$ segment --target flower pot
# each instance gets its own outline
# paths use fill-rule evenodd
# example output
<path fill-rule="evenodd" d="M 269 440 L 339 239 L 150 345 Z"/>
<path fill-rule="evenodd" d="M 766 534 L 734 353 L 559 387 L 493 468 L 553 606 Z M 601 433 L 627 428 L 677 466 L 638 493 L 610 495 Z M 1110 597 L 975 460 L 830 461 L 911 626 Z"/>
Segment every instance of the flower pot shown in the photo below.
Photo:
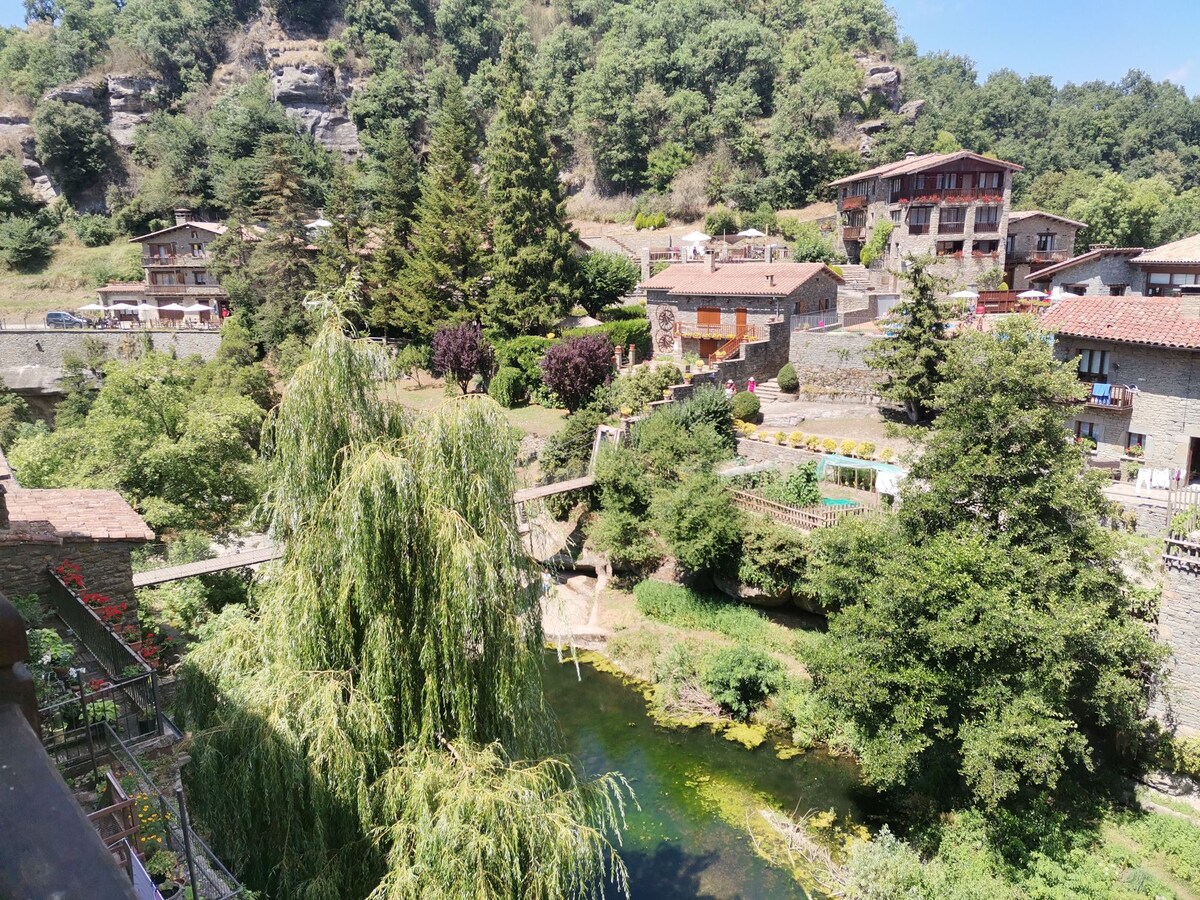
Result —
<path fill-rule="evenodd" d="M 183 885 L 177 882 L 169 882 L 159 887 L 159 892 L 163 900 L 170 900 L 174 898 L 182 896 Z"/>

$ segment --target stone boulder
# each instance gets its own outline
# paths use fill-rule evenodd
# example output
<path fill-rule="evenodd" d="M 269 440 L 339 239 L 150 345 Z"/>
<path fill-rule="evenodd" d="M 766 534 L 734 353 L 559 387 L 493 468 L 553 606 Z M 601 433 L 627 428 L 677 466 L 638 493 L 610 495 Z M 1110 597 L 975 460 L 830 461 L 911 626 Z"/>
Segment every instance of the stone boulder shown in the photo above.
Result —
<path fill-rule="evenodd" d="M 790 599 L 790 595 L 773 595 L 754 587 L 741 584 L 735 579 L 724 576 L 714 575 L 713 582 L 716 588 L 726 595 L 751 605 L 766 608 L 773 608 L 786 605 Z"/>
<path fill-rule="evenodd" d="M 906 102 L 898 110 L 899 115 L 910 121 L 915 121 L 925 108 L 927 100 L 918 99 Z"/>
<path fill-rule="evenodd" d="M 152 113 L 161 107 L 160 93 L 161 81 L 145 75 L 129 74 L 114 74 L 107 77 L 107 110 L 110 133 L 115 143 L 126 148 L 132 146 L 135 129 L 148 121 Z"/>
<path fill-rule="evenodd" d="M 883 131 L 887 128 L 887 123 L 881 119 L 872 119 L 862 122 L 856 126 L 858 132 L 865 135 L 873 135 Z"/>
<path fill-rule="evenodd" d="M 43 96 L 42 102 L 53 102 L 74 103 L 92 108 L 99 112 L 103 113 L 106 105 L 105 100 L 107 89 L 106 81 L 88 78 L 70 84 L 57 87 L 50 90 Z"/>
<path fill-rule="evenodd" d="M 889 110 L 896 111 L 900 105 L 900 96 L 901 76 L 899 71 L 896 67 L 889 65 L 875 66 L 869 67 L 860 92 L 863 100 L 868 102 L 873 98 L 878 97 Z"/>
<path fill-rule="evenodd" d="M 303 124 L 304 129 L 319 143 L 331 151 L 338 152 L 348 161 L 358 156 L 361 149 L 357 128 L 350 119 L 346 110 L 346 103 L 353 91 L 348 79 L 339 76 L 330 65 L 316 62 L 284 62 L 277 60 L 272 66 L 270 72 L 273 99 L 282 105 L 289 116 Z"/>

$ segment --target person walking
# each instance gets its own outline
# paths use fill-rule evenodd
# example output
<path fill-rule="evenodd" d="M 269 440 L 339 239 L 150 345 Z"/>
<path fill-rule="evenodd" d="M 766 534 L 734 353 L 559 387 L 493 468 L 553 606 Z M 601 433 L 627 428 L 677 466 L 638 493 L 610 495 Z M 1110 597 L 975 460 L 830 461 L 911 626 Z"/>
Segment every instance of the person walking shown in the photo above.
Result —
<path fill-rule="evenodd" d="M 747 382 L 747 391 L 753 394 L 756 390 L 756 380 L 752 375 Z"/>
<path fill-rule="evenodd" d="M 729 378 L 724 387 L 724 392 L 727 400 L 731 400 L 735 392 L 735 386 L 733 380 Z"/>

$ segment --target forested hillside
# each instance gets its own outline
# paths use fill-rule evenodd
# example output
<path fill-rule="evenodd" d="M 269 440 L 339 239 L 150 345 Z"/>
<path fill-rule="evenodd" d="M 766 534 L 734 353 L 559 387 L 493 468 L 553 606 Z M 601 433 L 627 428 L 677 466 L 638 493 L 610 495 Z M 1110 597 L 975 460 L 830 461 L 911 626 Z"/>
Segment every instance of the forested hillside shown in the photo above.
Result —
<path fill-rule="evenodd" d="M 919 54 L 880 0 L 671 0 L 441 0 L 279 0 L 265 4 L 236 0 L 26 0 L 28 25 L 0 35 L 0 255 L 11 266 L 37 266 L 53 240 L 72 230 L 87 244 L 163 225 L 177 205 L 246 224 L 270 222 L 272 255 L 248 267 L 226 266 L 232 296 L 246 303 L 275 303 L 356 263 L 353 244 L 374 246 L 367 284 L 375 325 L 413 317 L 394 285 L 424 283 L 422 335 L 437 318 L 427 307 L 483 307 L 495 275 L 487 259 L 457 258 L 451 280 L 433 264 L 412 266 L 435 222 L 455 217 L 458 230 L 478 228 L 491 245 L 497 164 L 543 185 L 576 216 L 622 220 L 642 211 L 690 221 L 718 203 L 743 210 L 794 208 L 826 196 L 829 179 L 913 152 L 966 147 L 1020 162 L 1017 202 L 1089 221 L 1086 240 L 1149 246 L 1200 229 L 1200 105 L 1181 89 L 1134 72 L 1119 83 L 1053 86 L 1049 79 L 999 72 L 981 83 L 966 57 Z M 321 208 L 339 224 L 342 259 L 287 260 L 303 219 Z M 525 123 L 495 121 L 513 89 L 533 101 Z M 533 139 L 534 151 L 523 138 L 494 154 L 495 135 L 511 126 Z M 434 124 L 449 96 L 453 110 L 439 149 Z M 274 341 L 293 327 L 283 313 L 270 327 Z M 562 241 L 536 250 L 561 261 Z M 571 292 L 560 285 L 550 291 L 567 304 Z M 248 252 L 226 248 L 239 265 Z"/>

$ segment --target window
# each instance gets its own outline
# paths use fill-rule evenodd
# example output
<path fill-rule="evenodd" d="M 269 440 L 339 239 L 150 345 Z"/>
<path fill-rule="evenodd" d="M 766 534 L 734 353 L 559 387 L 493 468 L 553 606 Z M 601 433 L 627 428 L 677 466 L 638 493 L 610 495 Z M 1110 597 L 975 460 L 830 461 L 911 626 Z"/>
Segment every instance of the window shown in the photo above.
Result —
<path fill-rule="evenodd" d="M 1000 207 L 996 205 L 989 205 L 976 208 L 975 215 L 975 227 L 976 231 L 993 232 L 999 230 L 1000 216 Z"/>
<path fill-rule="evenodd" d="M 203 256 L 204 250 L 203 244 L 193 242 L 195 243 L 191 243 L 191 255 L 196 258 L 199 258 Z"/>
<path fill-rule="evenodd" d="M 979 173 L 977 176 L 977 184 L 980 189 L 995 190 L 1001 189 L 1001 184 L 1002 174 L 998 172 L 990 172 L 986 173 Z"/>
<path fill-rule="evenodd" d="M 936 177 L 938 190 L 952 190 L 959 188 L 959 177 L 957 173 L 939 173 Z"/>
<path fill-rule="evenodd" d="M 1125 284 L 1113 284 L 1109 286 L 1109 296 L 1124 296 L 1129 286 Z"/>
<path fill-rule="evenodd" d="M 207 274 L 204 272 L 195 272 L 194 275 L 194 283 L 197 285 L 207 285 Z"/>
<path fill-rule="evenodd" d="M 1146 435 L 1140 433 L 1128 432 L 1126 437 L 1125 448 L 1127 455 L 1132 451 L 1137 450 L 1144 453 L 1146 444 Z"/>
<path fill-rule="evenodd" d="M 1080 420 L 1076 420 L 1074 424 L 1074 433 L 1076 438 L 1088 438 L 1099 444 L 1102 432 L 1101 428 L 1097 423 Z"/>
<path fill-rule="evenodd" d="M 962 233 L 965 227 L 966 213 L 966 207 L 961 206 L 942 208 L 939 223 L 939 233 Z"/>
<path fill-rule="evenodd" d="M 1197 276 L 1189 273 L 1176 273 L 1171 276 L 1171 283 L 1174 285 L 1192 285 L 1197 283 Z"/>
<path fill-rule="evenodd" d="M 1170 284 L 1170 277 L 1168 273 L 1152 272 L 1149 276 L 1149 284 Z"/>
<path fill-rule="evenodd" d="M 1037 235 L 1037 241 L 1036 250 L 1039 252 L 1051 252 L 1055 250 L 1055 243 L 1056 233 L 1043 233 Z"/>
<path fill-rule="evenodd" d="M 1109 370 L 1109 352 L 1104 350 L 1085 349 L 1081 351 L 1078 371 L 1081 379 L 1086 381 L 1103 383 L 1107 381 Z"/>
<path fill-rule="evenodd" d="M 925 206 L 923 207 L 912 207 L 909 213 L 909 232 L 915 234 L 921 234 L 928 233 L 930 225 L 931 207 Z"/>
<path fill-rule="evenodd" d="M 937 256 L 951 256 L 957 254 L 961 255 L 963 251 L 964 242 L 960 240 L 958 241 L 938 241 L 936 247 L 936 252 Z"/>
<path fill-rule="evenodd" d="M 1078 296 L 1085 296 L 1087 292 L 1087 284 L 1075 284 L 1073 285 L 1066 285 L 1064 289 L 1068 292 Z"/>
<path fill-rule="evenodd" d="M 896 202 L 901 197 L 903 180 L 901 177 L 895 177 L 890 180 L 889 185 L 890 202 Z"/>
<path fill-rule="evenodd" d="M 856 182 L 849 186 L 847 193 L 847 196 L 865 196 L 867 193 L 867 189 L 868 185 L 866 180 Z"/>
<path fill-rule="evenodd" d="M 973 252 L 986 254 L 997 253 L 999 248 L 999 240 L 977 240 L 973 242 Z"/>
<path fill-rule="evenodd" d="M 914 190 L 919 191 L 926 189 L 926 176 L 922 174 L 917 175 L 913 176 L 913 186 Z"/>
<path fill-rule="evenodd" d="M 1016 243 L 1016 235 L 1009 235 L 1006 239 L 1006 254 L 1011 255 L 1015 253 Z"/>
<path fill-rule="evenodd" d="M 900 224 L 902 216 L 902 210 L 898 209 L 890 210 L 890 217 L 893 224 Z"/>

